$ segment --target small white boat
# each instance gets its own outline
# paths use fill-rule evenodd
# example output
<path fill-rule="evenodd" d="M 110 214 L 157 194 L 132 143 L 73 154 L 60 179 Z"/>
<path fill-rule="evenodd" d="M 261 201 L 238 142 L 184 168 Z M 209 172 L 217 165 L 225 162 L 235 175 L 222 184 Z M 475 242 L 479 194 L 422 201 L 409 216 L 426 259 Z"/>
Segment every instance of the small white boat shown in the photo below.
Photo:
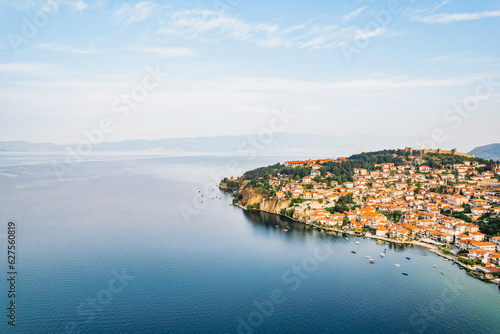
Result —
<path fill-rule="evenodd" d="M 386 254 L 382 253 L 381 252 L 380 257 L 385 257 L 385 255 Z"/>
<path fill-rule="evenodd" d="M 285 229 L 287 228 L 283 229 L 283 231 L 288 232 L 289 230 L 290 229 Z"/>
<path fill-rule="evenodd" d="M 434 265 L 434 268 L 436 268 L 436 265 Z"/>
<path fill-rule="evenodd" d="M 346 240 L 350 240 L 347 238 L 346 236 Z"/>
<path fill-rule="evenodd" d="M 360 244 L 360 242 L 358 241 L 356 241 L 356 244 Z"/>
<path fill-rule="evenodd" d="M 374 259 L 370 259 L 370 263 L 374 264 L 375 262 L 375 260 Z"/>
<path fill-rule="evenodd" d="M 397 267 L 400 267 L 400 264 L 393 264 Z"/>
<path fill-rule="evenodd" d="M 370 259 L 372 257 L 368 256 L 365 256 L 365 258 Z"/>

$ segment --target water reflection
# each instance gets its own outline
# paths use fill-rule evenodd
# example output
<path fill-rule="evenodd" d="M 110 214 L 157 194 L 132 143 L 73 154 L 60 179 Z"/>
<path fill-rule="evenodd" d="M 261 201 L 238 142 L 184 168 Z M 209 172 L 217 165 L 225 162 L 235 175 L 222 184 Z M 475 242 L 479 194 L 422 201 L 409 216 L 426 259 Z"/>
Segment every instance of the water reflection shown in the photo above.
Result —
<path fill-rule="evenodd" d="M 310 225 L 303 224 L 286 217 L 261 211 L 251 211 L 245 210 L 244 215 L 254 228 L 263 231 L 276 233 L 297 238 L 315 238 L 335 240 L 338 241 L 350 236 L 346 234 L 327 230 Z"/>

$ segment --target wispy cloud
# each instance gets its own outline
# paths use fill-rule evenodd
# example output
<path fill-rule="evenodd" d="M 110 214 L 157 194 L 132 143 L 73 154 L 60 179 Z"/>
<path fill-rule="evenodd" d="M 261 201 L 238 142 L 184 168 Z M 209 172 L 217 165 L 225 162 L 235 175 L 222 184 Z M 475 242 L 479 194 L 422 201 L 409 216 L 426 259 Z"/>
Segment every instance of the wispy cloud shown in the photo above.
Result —
<path fill-rule="evenodd" d="M 500 11 L 486 11 L 478 13 L 467 13 L 451 14 L 445 13 L 433 15 L 422 17 L 415 17 L 411 19 L 414 21 L 431 24 L 442 23 L 448 23 L 460 21 L 466 21 L 475 20 L 492 17 L 500 17 Z"/>
<path fill-rule="evenodd" d="M 75 12 L 79 12 L 81 13 L 86 9 L 88 9 L 88 4 L 83 1 L 79 0 L 81 1 L 70 1 L 67 3 L 70 8 Z"/>
<path fill-rule="evenodd" d="M 443 6 L 447 5 L 447 4 L 451 2 L 448 0 L 444 0 L 444 1 L 434 7 L 430 12 L 432 13 Z"/>
<path fill-rule="evenodd" d="M 54 72 L 57 68 L 54 64 L 38 63 L 32 63 L 26 62 L 22 63 L 20 62 L 18 63 L 8 63 L 0 64 L 0 72 L 22 73 L 27 74 L 49 74 Z"/>
<path fill-rule="evenodd" d="M 92 48 L 93 49 L 80 49 L 64 46 L 58 46 L 54 44 L 50 43 L 46 43 L 48 44 L 38 44 L 37 47 L 41 49 L 45 49 L 55 51 L 61 52 L 65 52 L 79 54 L 92 54 L 99 53 L 99 52 Z"/>
<path fill-rule="evenodd" d="M 367 7 L 368 6 L 364 6 L 351 12 L 347 14 L 342 16 L 342 20 L 345 22 L 348 22 L 361 14 Z"/>
<path fill-rule="evenodd" d="M 377 29 L 373 31 L 367 32 L 353 26 L 347 27 L 342 27 L 335 25 L 322 25 L 309 22 L 288 27 L 282 27 L 278 24 L 260 23 L 250 23 L 230 15 L 223 15 L 215 11 L 197 9 L 172 13 L 159 31 L 160 34 L 169 35 L 179 35 L 189 39 L 196 39 L 206 42 L 217 42 L 224 39 L 249 42 L 253 43 L 257 46 L 270 47 L 292 47 L 318 49 L 329 49 L 337 47 L 344 43 L 362 38 L 372 38 L 387 33 L 388 29 Z"/>
<path fill-rule="evenodd" d="M 133 6 L 127 3 L 124 4 L 111 15 L 120 23 L 123 22 L 128 24 L 136 22 L 140 22 L 146 19 L 152 15 L 154 11 L 158 6 L 152 2 L 148 1 L 145 1 L 138 3 Z"/>
<path fill-rule="evenodd" d="M 190 48 L 176 47 L 148 47 L 136 46 L 134 47 L 124 48 L 125 50 L 129 50 L 138 52 L 147 53 L 153 54 L 160 57 L 186 57 L 195 56 L 198 54 L 194 50 Z"/>

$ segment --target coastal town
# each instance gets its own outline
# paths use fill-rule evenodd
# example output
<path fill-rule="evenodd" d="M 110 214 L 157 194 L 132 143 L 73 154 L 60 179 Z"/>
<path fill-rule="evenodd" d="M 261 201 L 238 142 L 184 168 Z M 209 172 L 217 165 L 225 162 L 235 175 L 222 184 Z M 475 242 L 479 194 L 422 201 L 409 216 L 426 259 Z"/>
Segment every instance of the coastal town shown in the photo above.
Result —
<path fill-rule="evenodd" d="M 470 155 L 460 153 L 455 150 L 415 150 L 410 147 L 390 153 L 395 162 L 374 163 L 365 168 L 353 168 L 347 172 L 347 178 L 339 177 L 328 170 L 325 166 L 335 166 L 349 165 L 350 158 L 313 159 L 300 161 L 286 161 L 281 171 L 275 168 L 271 173 L 261 176 L 254 180 L 232 178 L 222 183 L 225 187 L 232 183 L 238 186 L 233 189 L 234 203 L 247 209 L 257 209 L 284 215 L 314 227 L 371 237 L 402 243 L 417 243 L 439 249 L 439 253 L 461 263 L 468 268 L 479 269 L 488 278 L 498 277 L 500 270 L 500 235 L 490 235 L 499 231 L 481 230 L 478 221 L 488 224 L 488 219 L 498 221 L 500 214 L 500 163 L 485 162 Z M 455 163 L 440 164 L 438 160 L 451 157 Z M 290 169 L 308 172 L 293 175 Z"/>

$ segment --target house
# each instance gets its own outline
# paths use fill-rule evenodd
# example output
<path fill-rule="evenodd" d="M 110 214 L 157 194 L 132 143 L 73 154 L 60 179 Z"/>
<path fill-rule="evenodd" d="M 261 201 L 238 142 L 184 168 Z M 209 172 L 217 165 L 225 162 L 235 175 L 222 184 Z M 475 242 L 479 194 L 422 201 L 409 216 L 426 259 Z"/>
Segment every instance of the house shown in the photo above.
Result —
<path fill-rule="evenodd" d="M 489 239 L 490 242 L 496 245 L 497 252 L 498 251 L 500 251 L 500 236 L 495 236 L 497 237 L 493 237 Z"/>
<path fill-rule="evenodd" d="M 420 167 L 419 165 L 419 171 L 422 172 L 426 173 L 430 171 L 431 169 L 430 167 L 425 165 L 421 165 Z"/>
<path fill-rule="evenodd" d="M 494 252 L 495 252 L 496 246 L 495 244 L 488 242 L 480 242 L 473 240 L 471 241 L 470 242 L 470 247 L 473 249 L 480 249 L 485 251 Z"/>
<path fill-rule="evenodd" d="M 376 236 L 381 237 L 385 237 L 387 236 L 387 232 L 388 232 L 386 228 L 385 227 L 381 227 L 376 230 Z"/>
<path fill-rule="evenodd" d="M 448 233 L 441 233 L 440 240 L 441 242 L 448 243 L 452 243 L 453 241 L 453 235 Z"/>
<path fill-rule="evenodd" d="M 308 176 L 304 176 L 302 180 L 303 184 L 310 184 L 312 180 L 311 177 Z"/>
<path fill-rule="evenodd" d="M 469 236 L 471 236 L 473 240 L 480 241 L 480 242 L 484 240 L 486 235 L 487 234 L 485 234 L 478 232 L 469 232 Z"/>
<path fill-rule="evenodd" d="M 495 264 L 498 265 L 500 265 L 500 253 L 491 253 L 490 256 L 490 261 Z"/>
<path fill-rule="evenodd" d="M 447 199 L 448 204 L 452 206 L 461 206 L 464 204 L 468 203 L 468 199 L 466 196 L 458 195 L 460 194 L 457 194 L 453 195 L 449 195 Z"/>
<path fill-rule="evenodd" d="M 468 258 L 474 260 L 474 259 L 478 259 L 482 261 L 483 262 L 487 262 L 487 258 L 489 254 L 489 253 L 484 250 L 480 249 L 470 249 L 468 253 Z"/>

